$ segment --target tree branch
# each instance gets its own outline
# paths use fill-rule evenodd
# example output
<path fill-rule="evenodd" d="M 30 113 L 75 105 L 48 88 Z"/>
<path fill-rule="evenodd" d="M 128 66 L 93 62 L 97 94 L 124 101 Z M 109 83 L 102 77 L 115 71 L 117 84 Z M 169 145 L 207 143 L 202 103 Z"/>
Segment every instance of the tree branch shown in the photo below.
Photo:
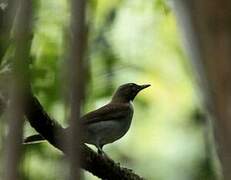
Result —
<path fill-rule="evenodd" d="M 96 176 L 103 179 L 114 180 L 143 180 L 143 178 L 139 176 L 134 173 L 129 169 L 121 167 L 112 160 L 96 153 L 83 143 L 80 148 L 81 160 L 81 167 Z M 32 127 L 39 133 L 51 144 L 55 147 L 64 152 L 64 154 L 68 155 L 68 153 L 62 144 L 62 140 L 64 140 L 64 128 L 53 119 L 52 120 L 45 111 L 40 103 L 36 97 L 29 93 L 28 98 L 28 105 L 26 113 L 26 116 Z"/>

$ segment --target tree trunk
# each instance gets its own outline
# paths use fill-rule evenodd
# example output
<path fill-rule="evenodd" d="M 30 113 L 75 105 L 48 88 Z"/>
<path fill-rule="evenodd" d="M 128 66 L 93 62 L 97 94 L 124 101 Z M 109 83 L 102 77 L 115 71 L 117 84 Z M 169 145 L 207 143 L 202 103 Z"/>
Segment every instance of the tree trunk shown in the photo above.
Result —
<path fill-rule="evenodd" d="M 187 0 L 189 1 L 182 0 L 180 1 L 175 1 L 175 9 L 185 34 L 187 46 L 199 76 L 200 84 L 204 91 L 205 102 L 208 109 L 214 118 L 214 122 L 215 136 L 217 144 L 217 148 L 223 171 L 224 180 L 231 180 L 231 0 L 212 0 L 214 1 L 206 0 Z"/>

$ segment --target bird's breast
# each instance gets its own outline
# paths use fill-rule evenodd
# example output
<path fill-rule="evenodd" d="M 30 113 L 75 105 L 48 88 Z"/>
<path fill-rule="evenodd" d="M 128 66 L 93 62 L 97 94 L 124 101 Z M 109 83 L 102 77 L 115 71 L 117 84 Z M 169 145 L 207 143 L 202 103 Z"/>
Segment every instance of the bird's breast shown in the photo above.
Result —
<path fill-rule="evenodd" d="M 119 139 L 124 136 L 129 129 L 132 121 L 133 113 L 133 105 L 129 103 L 128 114 L 123 118 L 119 120 L 113 121 L 115 120 L 109 121 L 108 120 L 108 124 L 106 128 L 105 128 L 105 132 L 108 134 L 104 137 L 106 138 L 101 139 L 104 141 L 102 143 L 104 144 L 111 143 Z M 103 125 L 105 126 L 105 124 Z"/>
<path fill-rule="evenodd" d="M 119 139 L 126 134 L 126 133 L 130 127 L 133 115 L 133 105 L 129 103 L 128 106 L 128 108 L 127 115 L 122 118 L 118 119 L 113 119 L 96 123 L 92 124 L 91 125 L 87 127 L 87 131 L 88 137 L 86 138 L 86 142 L 92 144 L 96 144 L 96 142 L 100 144 L 106 144 L 111 143 Z"/>

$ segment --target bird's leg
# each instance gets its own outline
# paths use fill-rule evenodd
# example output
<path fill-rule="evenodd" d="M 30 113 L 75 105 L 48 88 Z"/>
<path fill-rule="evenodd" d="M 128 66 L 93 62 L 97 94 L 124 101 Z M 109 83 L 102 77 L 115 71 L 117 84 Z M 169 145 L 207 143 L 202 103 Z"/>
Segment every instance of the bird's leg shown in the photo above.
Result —
<path fill-rule="evenodd" d="M 98 147 L 97 145 L 98 153 L 99 155 L 100 153 L 100 155 L 108 157 L 104 151 L 103 150 L 103 145 L 99 145 Z"/>
<path fill-rule="evenodd" d="M 109 159 L 111 159 L 103 150 L 103 145 L 99 145 L 98 147 L 97 145 L 98 153 L 99 155 L 100 153 L 100 155 Z"/>
<path fill-rule="evenodd" d="M 98 147 L 97 145 L 98 153 L 98 154 L 103 155 L 104 153 L 102 149 L 103 147 L 104 146 L 100 145 Z"/>
<path fill-rule="evenodd" d="M 111 159 L 112 160 L 103 150 L 103 145 L 98 145 L 97 148 L 98 154 L 102 156 L 108 158 L 106 159 Z M 117 163 L 118 166 L 120 166 L 120 163 Z M 108 180 L 106 179 L 101 179 L 104 180 Z"/>

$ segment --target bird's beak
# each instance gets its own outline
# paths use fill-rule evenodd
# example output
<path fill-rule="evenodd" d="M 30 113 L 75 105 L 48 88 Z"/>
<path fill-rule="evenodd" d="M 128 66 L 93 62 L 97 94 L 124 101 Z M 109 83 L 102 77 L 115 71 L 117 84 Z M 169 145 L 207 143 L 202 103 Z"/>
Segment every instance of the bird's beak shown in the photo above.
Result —
<path fill-rule="evenodd" d="M 140 85 L 139 90 L 140 91 L 152 85 L 148 84 L 144 84 L 146 85 Z"/>

